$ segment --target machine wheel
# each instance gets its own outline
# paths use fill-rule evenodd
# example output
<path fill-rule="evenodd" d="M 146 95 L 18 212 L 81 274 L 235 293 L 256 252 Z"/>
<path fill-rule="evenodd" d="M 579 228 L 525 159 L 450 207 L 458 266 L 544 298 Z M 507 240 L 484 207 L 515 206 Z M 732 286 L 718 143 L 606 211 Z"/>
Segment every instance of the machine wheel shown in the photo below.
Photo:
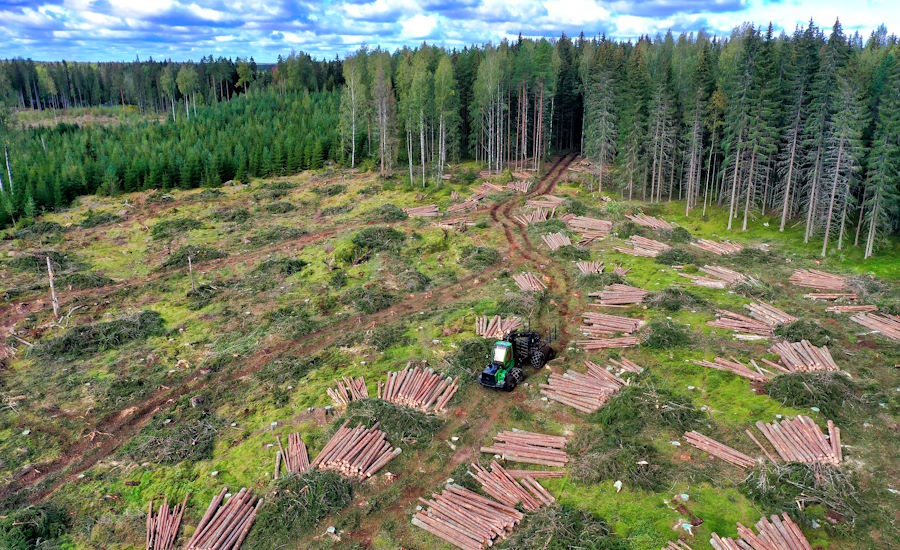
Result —
<path fill-rule="evenodd" d="M 511 391 L 519 384 L 524 380 L 525 376 L 523 370 L 517 367 L 513 367 L 506 376 L 504 388 L 507 391 Z"/>
<path fill-rule="evenodd" d="M 538 369 L 544 366 L 547 360 L 542 350 L 538 349 L 532 352 L 531 357 L 531 364 L 533 368 Z"/>

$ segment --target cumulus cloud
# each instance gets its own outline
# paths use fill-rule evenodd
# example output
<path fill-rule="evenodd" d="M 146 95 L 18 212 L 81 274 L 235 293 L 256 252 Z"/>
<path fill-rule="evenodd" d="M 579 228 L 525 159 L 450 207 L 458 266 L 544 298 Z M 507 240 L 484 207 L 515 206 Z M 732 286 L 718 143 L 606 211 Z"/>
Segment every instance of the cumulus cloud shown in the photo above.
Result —
<path fill-rule="evenodd" d="M 346 54 L 363 45 L 391 48 L 416 45 L 425 40 L 452 48 L 518 36 L 557 38 L 561 33 L 595 35 L 602 33 L 615 38 L 628 39 L 672 31 L 677 33 L 704 30 L 713 34 L 728 35 L 734 27 L 746 21 L 790 32 L 811 18 L 827 29 L 839 16 L 847 33 L 858 31 L 865 36 L 882 22 L 894 33 L 900 26 L 900 10 L 895 9 L 894 0 L 873 0 L 856 3 L 850 10 L 842 0 L 633 0 L 167 0 L 0 0 L 0 38 L 5 46 L 0 56 L 40 59 L 105 60 L 160 58 L 196 59 L 204 55 L 253 56 L 259 61 L 271 61 L 293 49 L 302 49 L 319 58 Z"/>

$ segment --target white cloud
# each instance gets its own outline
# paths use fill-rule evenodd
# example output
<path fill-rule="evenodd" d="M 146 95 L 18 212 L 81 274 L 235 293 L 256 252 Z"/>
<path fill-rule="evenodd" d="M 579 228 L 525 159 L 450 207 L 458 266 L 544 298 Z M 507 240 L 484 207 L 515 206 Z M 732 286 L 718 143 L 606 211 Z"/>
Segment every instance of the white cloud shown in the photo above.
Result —
<path fill-rule="evenodd" d="M 424 38 L 430 36 L 437 26 L 438 22 L 437 16 L 431 15 L 423 15 L 419 14 L 400 21 L 401 29 L 401 38 Z"/>

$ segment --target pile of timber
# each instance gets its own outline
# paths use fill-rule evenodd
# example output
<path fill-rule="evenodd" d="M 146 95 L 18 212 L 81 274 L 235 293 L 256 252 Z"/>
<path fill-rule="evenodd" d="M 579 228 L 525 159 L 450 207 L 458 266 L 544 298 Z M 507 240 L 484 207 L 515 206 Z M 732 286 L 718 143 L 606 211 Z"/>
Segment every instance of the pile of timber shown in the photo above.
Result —
<path fill-rule="evenodd" d="M 388 372 L 386 382 L 378 382 L 378 397 L 396 404 L 418 410 L 425 413 L 445 411 L 447 405 L 458 389 L 458 379 L 452 379 L 436 373 L 430 368 L 423 368 L 418 365 L 412 368 L 408 364 L 406 369 L 398 372 Z"/>
<path fill-rule="evenodd" d="M 328 442 L 310 466 L 316 468 L 335 471 L 347 477 L 355 477 L 361 480 L 372 476 L 392 459 L 401 453 L 401 448 L 393 448 L 386 439 L 386 434 L 378 428 L 378 421 L 370 428 L 359 426 L 352 429 L 347 428 L 348 419 L 337 431 Z"/>
<path fill-rule="evenodd" d="M 173 550 L 189 495 L 189 492 L 180 505 L 176 505 L 170 509 L 168 505 L 169 500 L 165 499 L 154 516 L 153 501 L 149 503 L 146 525 L 147 529 L 145 550 Z"/>
<path fill-rule="evenodd" d="M 618 377 L 627 372 L 638 374 L 643 372 L 643 368 L 626 358 L 619 360 L 610 358 L 609 360 L 610 366 L 618 370 Z"/>
<path fill-rule="evenodd" d="M 463 550 L 480 550 L 487 546 L 493 546 L 495 541 L 505 539 L 517 524 L 523 519 L 524 515 L 515 508 L 495 501 L 454 484 L 450 484 L 439 494 L 432 494 L 432 499 L 419 499 L 424 507 L 415 514 L 411 523 L 452 545 Z"/>
<path fill-rule="evenodd" d="M 835 301 L 839 300 L 856 301 L 858 297 L 856 293 L 808 293 L 803 295 L 803 297 L 812 300 Z"/>
<path fill-rule="evenodd" d="M 471 196 L 462 202 L 450 205 L 447 209 L 447 213 L 458 213 L 465 212 L 477 209 L 479 201 L 484 198 L 484 195 L 477 194 Z"/>
<path fill-rule="evenodd" d="M 611 373 L 604 368 L 590 361 L 584 361 L 588 372 L 582 373 L 570 370 L 563 374 L 551 373 L 546 384 L 540 384 L 540 393 L 550 399 L 565 404 L 585 413 L 590 413 L 595 411 L 605 404 L 611 397 L 628 383 L 624 380 Z"/>
<path fill-rule="evenodd" d="M 587 336 L 600 337 L 605 337 L 612 336 L 617 333 L 632 334 L 641 328 L 645 324 L 642 319 L 591 312 L 584 312 L 582 316 L 583 324 L 580 328 L 581 332 Z"/>
<path fill-rule="evenodd" d="M 811 418 L 802 415 L 792 419 L 787 419 L 769 424 L 759 421 L 755 425 L 785 462 L 816 463 L 828 463 L 838 466 L 842 461 L 842 453 L 840 439 L 840 430 L 830 419 L 827 424 L 828 433 L 827 437 Z"/>
<path fill-rule="evenodd" d="M 625 214 L 625 217 L 637 225 L 657 230 L 662 230 L 671 231 L 675 227 L 664 220 L 643 214 Z"/>
<path fill-rule="evenodd" d="M 845 288 L 847 280 L 845 277 L 813 269 L 799 269 L 794 271 L 789 280 L 794 285 L 822 290 L 840 291 Z"/>
<path fill-rule="evenodd" d="M 286 450 L 283 446 L 279 436 L 277 439 L 279 450 L 276 456 L 276 462 L 274 474 L 274 478 L 278 480 L 280 473 L 282 463 L 288 473 L 300 475 L 310 469 L 310 463 L 307 448 L 299 433 L 292 433 L 288 435 L 288 445 Z"/>
<path fill-rule="evenodd" d="M 440 215 L 437 205 L 433 204 L 429 205 L 418 207 L 403 208 L 403 211 L 410 217 L 435 217 Z"/>
<path fill-rule="evenodd" d="M 523 193 L 527 193 L 530 189 L 531 185 L 530 181 L 525 179 L 521 179 L 514 182 L 507 183 L 507 189 L 517 191 Z"/>
<path fill-rule="evenodd" d="M 498 185 L 488 182 L 483 182 L 475 191 L 475 193 L 486 195 L 493 193 L 503 192 L 504 190 L 503 186 Z"/>
<path fill-rule="evenodd" d="M 734 270 L 719 266 L 705 265 L 698 270 L 708 275 L 706 276 L 680 272 L 680 275 L 691 279 L 695 285 L 703 287 L 723 289 L 730 285 L 741 283 L 748 280 L 746 276 Z"/>
<path fill-rule="evenodd" d="M 752 468 L 756 463 L 755 459 L 747 455 L 709 437 L 695 431 L 685 432 L 684 436 L 688 443 L 697 448 L 711 455 L 743 469 Z"/>
<path fill-rule="evenodd" d="M 811 546 L 801 531 L 799 527 L 786 513 L 782 513 L 782 517 L 773 514 L 770 521 L 763 517 L 755 524 L 758 534 L 754 534 L 752 530 L 739 523 L 737 525 L 738 539 L 722 538 L 714 532 L 711 536 L 710 543 L 714 550 L 812 550 Z"/>
<path fill-rule="evenodd" d="M 352 401 L 368 398 L 368 392 L 363 375 L 356 378 L 352 378 L 342 377 L 342 379 L 336 381 L 337 384 L 335 388 L 328 388 L 326 391 L 336 407 L 345 407 Z"/>
<path fill-rule="evenodd" d="M 642 302 L 646 297 L 649 291 L 636 287 L 618 283 L 609 285 L 598 293 L 592 293 L 588 296 L 595 297 L 600 297 L 599 305 L 606 306 L 615 306 L 636 304 Z"/>
<path fill-rule="evenodd" d="M 681 540 L 674 541 L 668 541 L 665 547 L 662 548 L 662 550 L 692 550 L 692 548 Z"/>
<path fill-rule="evenodd" d="M 455 190 L 454 190 L 451 192 L 450 199 L 454 201 L 459 199 L 460 197 L 459 192 Z"/>
<path fill-rule="evenodd" d="M 581 273 L 582 275 L 586 275 L 602 273 L 604 268 L 604 263 L 601 261 L 576 261 L 576 265 Z"/>
<path fill-rule="evenodd" d="M 773 335 L 773 327 L 766 323 L 728 310 L 716 309 L 717 318 L 712 321 L 708 321 L 708 326 L 727 329 L 737 332 L 753 334 L 767 337 Z"/>
<path fill-rule="evenodd" d="M 525 272 L 518 274 L 512 276 L 514 280 L 521 290 L 528 291 L 540 292 L 546 289 L 547 285 L 537 276 L 529 272 Z"/>
<path fill-rule="evenodd" d="M 552 217 L 552 211 L 541 207 L 535 208 L 524 214 L 519 214 L 514 216 L 514 219 L 519 223 L 526 226 L 535 223 L 543 222 Z"/>
<path fill-rule="evenodd" d="M 826 346 L 816 347 L 806 340 L 798 342 L 779 342 L 770 347 L 769 351 L 778 354 L 784 368 L 789 372 L 839 371 L 840 370 Z M 769 361 L 763 360 L 768 364 L 776 368 L 780 366 Z"/>
<path fill-rule="evenodd" d="M 878 307 L 875 305 L 834 305 L 826 308 L 827 313 L 828 312 L 841 314 L 839 313 L 865 313 L 877 311 Z"/>
<path fill-rule="evenodd" d="M 637 336 L 630 336 L 613 337 L 609 338 L 603 337 L 590 337 L 586 339 L 577 340 L 573 343 L 586 351 L 597 351 L 607 349 L 625 348 L 639 345 L 640 341 Z"/>
<path fill-rule="evenodd" d="M 484 316 L 480 316 L 476 317 L 475 328 L 476 335 L 491 339 L 497 339 L 502 338 L 510 332 L 522 326 L 522 321 L 520 317 L 510 317 L 505 319 L 498 315 L 492 317 Z"/>
<path fill-rule="evenodd" d="M 567 235 L 561 232 L 556 233 L 552 233 L 540 236 L 544 242 L 553 252 L 564 246 L 571 246 L 571 241 Z"/>
<path fill-rule="evenodd" d="M 514 178 L 522 180 L 523 179 L 528 179 L 532 177 L 532 175 L 530 172 L 523 170 L 517 170 L 519 171 L 514 171 L 512 174 Z"/>
<path fill-rule="evenodd" d="M 896 315 L 868 313 L 864 312 L 853 316 L 851 320 L 871 330 L 876 331 L 889 338 L 895 340 L 900 340 L 900 316 Z"/>
<path fill-rule="evenodd" d="M 490 446 L 481 447 L 480 452 L 499 455 L 503 458 L 510 461 L 557 467 L 565 466 L 568 461 L 568 457 L 565 451 L 566 439 L 560 436 L 554 436 L 518 430 L 500 432 L 494 436 L 494 443 Z"/>
<path fill-rule="evenodd" d="M 780 325 L 795 322 L 797 318 L 781 310 L 763 302 L 747 304 L 744 307 L 750 312 L 750 316 L 757 320 L 765 323 L 774 328 Z"/>
<path fill-rule="evenodd" d="M 734 359 L 727 359 L 720 357 L 716 357 L 713 362 L 702 360 L 701 361 L 695 360 L 695 364 L 722 371 L 728 371 L 756 382 L 765 382 L 769 380 L 769 377 L 757 368 L 757 370 L 752 369 L 740 362 Z"/>
<path fill-rule="evenodd" d="M 612 222 L 605 220 L 582 216 L 578 216 L 571 214 L 567 214 L 560 219 L 567 225 L 570 230 L 581 233 L 583 237 L 581 242 L 584 244 L 606 237 L 609 233 L 612 227 Z"/>
<path fill-rule="evenodd" d="M 246 537 L 259 510 L 262 505 L 262 500 L 255 497 L 246 488 L 242 488 L 239 493 L 231 497 L 224 506 L 220 506 L 227 492 L 226 486 L 221 491 L 212 501 L 186 546 L 186 550 L 235 550 L 239 548 Z"/>
<path fill-rule="evenodd" d="M 496 461 L 490 463 L 491 472 L 475 463 L 471 464 L 468 473 L 477 480 L 484 492 L 499 502 L 508 506 L 515 507 L 521 503 L 523 509 L 527 511 L 533 511 L 555 502 L 555 498 L 532 478 L 527 476 L 518 481 Z"/>
<path fill-rule="evenodd" d="M 518 479 L 528 477 L 535 479 L 542 478 L 560 478 L 565 477 L 566 473 L 565 471 L 557 470 L 523 470 L 506 470 L 510 475 Z"/>
<path fill-rule="evenodd" d="M 670 249 L 671 247 L 664 243 L 636 235 L 632 235 L 629 239 L 628 243 L 630 244 L 631 248 L 616 247 L 615 250 L 630 255 L 644 257 L 656 257 L 661 253 Z"/>
<path fill-rule="evenodd" d="M 554 210 L 565 202 L 564 198 L 559 197 L 552 195 L 542 195 L 526 201 L 526 206 L 532 208 L 542 208 Z"/>
<path fill-rule="evenodd" d="M 708 252 L 719 255 L 728 255 L 740 252 L 743 248 L 743 246 L 735 243 L 727 242 L 720 242 L 704 239 L 700 239 L 690 244 L 696 247 Z"/>
<path fill-rule="evenodd" d="M 620 277 L 624 277 L 626 275 L 630 272 L 630 268 L 627 268 L 623 266 L 615 265 L 612 273 Z"/>

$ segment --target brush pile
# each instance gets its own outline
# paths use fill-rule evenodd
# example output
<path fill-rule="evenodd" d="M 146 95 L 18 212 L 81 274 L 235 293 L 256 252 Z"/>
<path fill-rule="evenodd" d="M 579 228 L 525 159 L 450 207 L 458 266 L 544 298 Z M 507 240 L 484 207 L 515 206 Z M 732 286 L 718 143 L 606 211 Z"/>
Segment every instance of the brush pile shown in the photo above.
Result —
<path fill-rule="evenodd" d="M 218 495 L 213 499 L 191 538 L 186 545 L 186 550 L 235 550 L 239 548 L 246 537 L 259 510 L 262 505 L 262 500 L 255 497 L 246 488 L 242 488 L 237 495 L 232 496 L 224 506 L 220 506 L 227 493 L 227 487 L 224 487 Z"/>
<path fill-rule="evenodd" d="M 553 251 L 555 251 L 564 246 L 570 246 L 572 243 L 568 236 L 561 232 L 556 233 L 552 233 L 544 235 L 541 237 L 544 243 Z"/>
<path fill-rule="evenodd" d="M 802 415 L 792 419 L 787 419 L 769 424 L 759 421 L 755 425 L 785 462 L 814 463 L 828 463 L 838 467 L 842 461 L 842 453 L 840 439 L 840 430 L 832 421 L 828 421 L 828 437 L 824 434 L 811 418 Z"/>
<path fill-rule="evenodd" d="M 704 239 L 700 239 L 690 244 L 696 247 L 708 252 L 718 255 L 728 255 L 737 253 L 744 249 L 742 245 L 729 242 L 718 242 Z"/>
<path fill-rule="evenodd" d="M 463 550 L 480 550 L 487 546 L 493 546 L 495 541 L 505 539 L 525 516 L 515 508 L 495 501 L 454 484 L 450 484 L 438 495 L 432 493 L 432 500 L 419 498 L 424 508 L 416 513 L 412 520 L 412 524 Z"/>
<path fill-rule="evenodd" d="M 763 302 L 747 304 L 744 307 L 750 312 L 750 316 L 757 320 L 765 323 L 774 329 L 776 327 L 783 324 L 795 322 L 797 318 L 781 310 Z"/>
<path fill-rule="evenodd" d="M 739 272 L 720 266 L 705 265 L 698 269 L 707 276 L 681 272 L 679 274 L 692 280 L 695 285 L 703 287 L 712 288 L 723 289 L 730 285 L 738 284 L 746 281 L 749 279 Z"/>
<path fill-rule="evenodd" d="M 546 384 L 540 384 L 540 393 L 550 399 L 572 407 L 584 413 L 590 413 L 595 411 L 605 404 L 611 397 L 628 383 L 624 380 L 611 373 L 604 368 L 590 361 L 584 361 L 588 372 L 582 373 L 570 370 L 563 374 L 551 373 Z"/>
<path fill-rule="evenodd" d="M 580 329 L 584 335 L 592 337 L 607 337 L 612 336 L 618 333 L 631 334 L 637 331 L 644 325 L 644 321 L 641 319 L 590 312 L 584 312 L 582 316 L 583 324 Z"/>
<path fill-rule="evenodd" d="M 867 313 L 877 311 L 879 308 L 875 305 L 834 305 L 826 308 L 827 312 L 835 313 L 839 314 L 844 313 Z"/>
<path fill-rule="evenodd" d="M 568 456 L 564 449 L 566 445 L 566 438 L 518 430 L 500 432 L 494 436 L 494 445 L 481 447 L 480 452 L 499 455 L 503 458 L 511 461 L 557 467 L 565 466 L 568 461 Z"/>
<path fill-rule="evenodd" d="M 503 337 L 510 332 L 522 326 L 522 321 L 520 317 L 503 318 L 498 315 L 492 317 L 484 316 L 477 316 L 475 322 L 475 331 L 476 335 L 491 339 L 498 339 Z"/>
<path fill-rule="evenodd" d="M 525 511 L 533 511 L 555 502 L 555 498 L 532 478 L 527 476 L 518 481 L 496 461 L 491 461 L 491 472 L 475 463 L 470 464 L 472 469 L 468 472 L 481 486 L 483 491 L 501 503 L 513 507 L 521 503 L 522 507 Z"/>
<path fill-rule="evenodd" d="M 520 224 L 525 226 L 545 221 L 552 217 L 552 212 L 547 209 L 538 207 L 540 208 L 535 208 L 524 214 L 515 215 L 514 218 Z"/>
<path fill-rule="evenodd" d="M 433 204 L 419 207 L 403 208 L 403 211 L 410 217 L 435 217 L 440 215 L 437 205 Z"/>
<path fill-rule="evenodd" d="M 840 300 L 855 301 L 859 298 L 856 293 L 808 293 L 803 295 L 803 297 L 811 300 L 834 301 Z"/>
<path fill-rule="evenodd" d="M 173 550 L 189 495 L 189 492 L 180 505 L 169 508 L 167 498 L 160 506 L 158 512 L 154 516 L 152 500 L 149 505 L 146 524 L 147 528 L 145 550 Z"/>
<path fill-rule="evenodd" d="M 615 250 L 629 255 L 643 257 L 655 257 L 671 248 L 670 246 L 664 243 L 636 235 L 632 235 L 629 239 L 628 243 L 630 244 L 631 248 L 616 247 Z"/>
<path fill-rule="evenodd" d="M 336 381 L 338 385 L 334 388 L 328 388 L 326 391 L 329 396 L 336 407 L 341 408 L 345 407 L 352 401 L 368 398 L 368 392 L 363 375 L 356 378 L 352 378 L 342 377 L 342 379 Z"/>
<path fill-rule="evenodd" d="M 743 469 L 751 468 L 756 465 L 756 460 L 747 455 L 698 432 L 694 431 L 684 433 L 685 439 L 693 446 L 711 455 Z"/>
<path fill-rule="evenodd" d="M 707 322 L 708 326 L 726 329 L 741 333 L 751 334 L 768 337 L 772 336 L 774 333 L 773 327 L 766 323 L 728 310 L 716 309 L 717 316 L 715 320 Z"/>
<path fill-rule="evenodd" d="M 570 230 L 583 234 L 581 244 L 586 244 L 595 240 L 604 238 L 608 235 L 612 227 L 612 222 L 605 220 L 582 216 L 578 216 L 571 214 L 567 214 L 560 219 L 567 225 Z"/>
<path fill-rule="evenodd" d="M 783 367 L 763 359 L 768 365 L 790 373 L 802 372 L 835 371 L 840 370 L 826 346 L 816 347 L 806 340 L 793 343 L 779 342 L 770 347 L 769 351 L 779 355 Z"/>
<path fill-rule="evenodd" d="M 625 217 L 637 225 L 656 230 L 660 230 L 671 231 L 675 227 L 664 220 L 643 214 L 625 214 Z"/>
<path fill-rule="evenodd" d="M 281 466 L 283 463 L 288 473 L 300 475 L 310 469 L 310 465 L 307 448 L 299 433 L 292 433 L 288 435 L 288 446 L 286 450 L 283 446 L 279 436 L 277 439 L 279 450 L 276 456 L 276 464 L 273 478 L 278 479 L 280 474 Z"/>
<path fill-rule="evenodd" d="M 577 261 L 576 265 L 581 273 L 583 275 L 598 274 L 603 272 L 604 267 L 604 263 L 601 261 Z"/>
<path fill-rule="evenodd" d="M 431 369 L 417 366 L 411 369 L 409 363 L 406 369 L 398 372 L 388 372 L 386 382 L 378 382 L 378 397 L 396 404 L 418 410 L 425 413 L 445 411 L 447 405 L 458 389 L 458 380 L 442 376 Z"/>
<path fill-rule="evenodd" d="M 592 293 L 588 296 L 595 297 L 600 297 L 599 305 L 604 306 L 620 306 L 640 303 L 646 298 L 648 291 L 640 288 L 622 284 L 612 284 L 605 287 L 600 293 Z"/>
<path fill-rule="evenodd" d="M 799 269 L 794 271 L 789 280 L 793 285 L 821 290 L 840 291 L 845 288 L 847 281 L 845 277 L 813 269 Z"/>
<path fill-rule="evenodd" d="M 363 480 L 373 475 L 401 452 L 401 448 L 393 448 L 387 440 L 384 432 L 378 429 L 378 421 L 370 428 L 366 428 L 360 425 L 352 429 L 347 428 L 348 420 L 338 429 L 313 462 L 311 466 L 319 469 L 335 471 L 346 477 L 353 477 Z"/>
<path fill-rule="evenodd" d="M 763 517 L 756 524 L 758 535 L 748 528 L 739 523 L 737 528 L 739 539 L 723 538 L 712 532 L 710 543 L 714 550 L 812 550 L 811 546 L 797 525 L 787 514 L 783 513 L 781 518 L 773 514 L 770 521 Z"/>
<path fill-rule="evenodd" d="M 540 292 L 546 290 L 547 286 L 539 277 L 529 272 L 524 272 L 513 276 L 514 280 L 521 290 L 526 291 Z"/>
<path fill-rule="evenodd" d="M 756 382 L 766 382 L 770 378 L 760 370 L 755 370 L 748 367 L 742 363 L 734 359 L 727 359 L 720 357 L 716 357 L 713 362 L 702 360 L 698 361 L 694 361 L 695 364 L 718 370 L 731 372 L 738 375 Z"/>
<path fill-rule="evenodd" d="M 564 203 L 566 199 L 551 195 L 542 195 L 526 201 L 526 207 L 533 208 L 544 208 L 553 211 Z"/>
<path fill-rule="evenodd" d="M 528 180 L 522 180 L 507 183 L 507 189 L 520 192 L 522 193 L 526 193 L 530 190 L 531 184 Z"/>
<path fill-rule="evenodd" d="M 895 340 L 900 340 L 900 316 L 894 315 L 868 313 L 864 312 L 853 316 L 851 320 L 869 329 L 880 333 L 886 337 Z"/>

